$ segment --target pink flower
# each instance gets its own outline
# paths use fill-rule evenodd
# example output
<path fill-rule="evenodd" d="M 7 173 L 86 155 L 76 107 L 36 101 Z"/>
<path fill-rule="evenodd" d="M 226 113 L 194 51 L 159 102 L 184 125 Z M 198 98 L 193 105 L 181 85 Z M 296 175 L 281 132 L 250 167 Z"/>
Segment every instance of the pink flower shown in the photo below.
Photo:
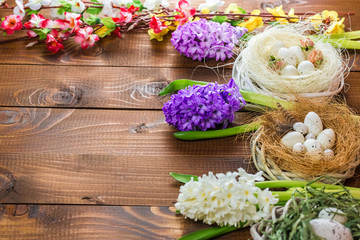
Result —
<path fill-rule="evenodd" d="M 6 16 L 4 20 L 1 25 L 1 26 L 5 32 L 9 35 L 13 34 L 15 32 L 13 31 L 19 30 L 22 28 L 22 24 L 21 22 L 23 18 L 22 16 L 16 15 L 8 15 L 10 16 Z"/>
<path fill-rule="evenodd" d="M 46 41 L 45 42 L 47 46 L 47 49 L 52 52 L 55 53 L 59 51 L 60 49 L 64 49 L 64 46 L 56 40 L 52 34 L 48 34 L 47 37 Z"/>
<path fill-rule="evenodd" d="M 68 25 L 68 27 L 72 29 L 70 33 L 76 32 L 80 27 L 80 26 L 82 23 L 81 19 L 80 21 L 81 16 L 80 14 L 65 12 L 65 21 Z"/>
<path fill-rule="evenodd" d="M 32 14 L 31 17 L 30 21 L 25 23 L 24 26 L 29 29 L 32 28 L 36 27 L 37 28 L 47 28 L 51 27 L 52 23 L 52 20 L 48 19 L 45 19 L 42 14 L 35 15 L 37 14 Z"/>
<path fill-rule="evenodd" d="M 300 39 L 301 49 L 302 47 L 302 49 L 307 51 L 313 48 L 314 44 L 314 42 L 309 38 L 304 39 L 306 40 Z"/>
<path fill-rule="evenodd" d="M 313 63 L 314 66 L 316 67 L 320 65 L 322 63 L 323 59 L 323 55 L 321 51 L 319 50 L 313 49 L 310 53 L 308 57 L 308 60 Z"/>
<path fill-rule="evenodd" d="M 99 38 L 96 34 L 92 34 L 93 32 L 93 28 L 89 26 L 83 29 L 79 29 L 76 33 L 78 34 L 75 37 L 75 41 L 81 44 L 82 49 L 87 49 L 90 45 L 90 47 L 94 46 L 95 42 L 99 40 Z"/>
<path fill-rule="evenodd" d="M 155 14 L 154 16 L 153 14 L 152 19 L 149 24 L 149 27 L 154 30 L 154 34 L 155 32 L 156 34 L 162 32 L 163 29 L 167 28 L 167 27 L 164 22 L 163 24 L 160 20 L 161 19 L 156 18 Z"/>
<path fill-rule="evenodd" d="M 194 8 L 190 8 L 190 6 L 187 0 L 180 0 L 177 4 L 176 11 L 180 13 L 174 17 L 176 18 L 174 19 L 178 20 L 180 25 L 182 25 L 187 22 L 191 18 L 195 15 L 196 11 L 196 9 Z"/>

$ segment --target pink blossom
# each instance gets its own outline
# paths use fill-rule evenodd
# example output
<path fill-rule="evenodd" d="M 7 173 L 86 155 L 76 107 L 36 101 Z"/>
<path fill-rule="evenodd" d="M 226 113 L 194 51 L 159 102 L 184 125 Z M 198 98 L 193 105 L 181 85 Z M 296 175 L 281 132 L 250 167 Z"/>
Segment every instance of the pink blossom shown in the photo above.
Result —
<path fill-rule="evenodd" d="M 37 35 L 34 31 L 30 30 L 28 32 L 27 30 L 27 35 L 31 38 L 33 38 L 37 36 Z"/>
<path fill-rule="evenodd" d="M 72 30 L 71 29 L 71 33 L 76 32 L 79 28 L 82 23 L 81 19 L 80 21 L 81 16 L 80 14 L 65 12 L 65 21 Z"/>
<path fill-rule="evenodd" d="M 94 46 L 95 42 L 99 40 L 99 38 L 96 34 L 92 34 L 93 32 L 93 28 L 89 26 L 83 29 L 79 29 L 76 33 L 78 34 L 75 37 L 75 41 L 81 44 L 82 49 L 87 49 L 90 45 L 90 47 Z"/>
<path fill-rule="evenodd" d="M 186 0 L 180 0 L 177 4 L 176 11 L 180 13 L 179 14 L 175 16 L 175 19 L 179 21 L 179 24 L 182 25 L 187 22 L 191 18 L 195 15 L 196 11 L 196 9 L 194 8 L 190 8 L 189 2 Z"/>
<path fill-rule="evenodd" d="M 49 28 L 51 26 L 52 22 L 53 21 L 49 19 L 45 19 L 42 14 L 35 15 L 37 14 L 32 14 L 30 20 L 23 25 L 28 29 L 36 27 L 37 28 Z"/>
<path fill-rule="evenodd" d="M 56 40 L 52 34 L 48 34 L 47 37 L 46 41 L 45 42 L 47 46 L 47 49 L 52 52 L 55 53 L 59 51 L 60 49 L 64 49 L 64 46 Z"/>
<path fill-rule="evenodd" d="M 149 24 L 149 27 L 154 30 L 154 34 L 155 32 L 156 34 L 162 32 L 163 29 L 167 28 L 165 24 L 160 21 L 160 19 L 156 18 L 155 14 L 154 16 L 153 14 L 152 19 Z"/>
<path fill-rule="evenodd" d="M 6 33 L 10 35 L 14 33 L 14 31 L 19 30 L 22 28 L 22 24 L 21 22 L 23 18 L 22 16 L 16 15 L 8 15 L 10 16 L 6 16 L 4 20 L 1 25 L 1 26 L 6 32 Z"/>

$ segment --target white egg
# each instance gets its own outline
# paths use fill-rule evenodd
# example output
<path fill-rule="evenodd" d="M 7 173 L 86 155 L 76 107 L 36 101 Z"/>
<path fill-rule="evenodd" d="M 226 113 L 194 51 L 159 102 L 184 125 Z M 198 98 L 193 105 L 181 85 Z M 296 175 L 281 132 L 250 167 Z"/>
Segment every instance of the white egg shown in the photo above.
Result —
<path fill-rule="evenodd" d="M 293 152 L 298 154 L 305 153 L 306 149 L 304 145 L 302 144 L 304 143 L 299 143 L 301 142 L 297 143 L 293 146 Z"/>
<path fill-rule="evenodd" d="M 335 142 L 335 132 L 331 129 L 324 129 L 326 130 L 321 131 L 317 137 L 317 139 L 320 143 L 324 149 L 330 149 L 334 146 Z"/>
<path fill-rule="evenodd" d="M 329 149 L 325 149 L 323 153 L 324 157 L 326 160 L 330 160 L 334 158 L 334 154 L 335 155 L 333 150 Z"/>
<path fill-rule="evenodd" d="M 315 67 L 314 66 L 311 62 L 306 60 L 307 61 L 303 61 L 299 63 L 298 68 L 298 72 L 302 75 L 310 74 L 311 73 L 315 71 Z"/>
<path fill-rule="evenodd" d="M 288 65 L 286 66 L 282 69 L 280 73 L 282 74 L 280 75 L 287 76 L 295 76 L 299 75 L 299 73 L 296 67 L 292 65 Z"/>
<path fill-rule="evenodd" d="M 299 132 L 304 135 L 308 132 L 308 128 L 304 123 L 300 122 L 296 122 L 293 126 L 293 129 L 298 132 Z"/>
<path fill-rule="evenodd" d="M 293 131 L 288 133 L 282 137 L 281 141 L 287 148 L 292 149 L 293 149 L 293 146 L 297 143 L 303 143 L 305 139 L 304 140 L 304 136 L 301 133 Z"/>
<path fill-rule="evenodd" d="M 284 43 L 280 41 L 277 41 L 277 43 L 276 41 L 272 47 L 270 54 L 273 56 L 278 57 L 278 53 L 280 48 L 285 47 Z"/>
<path fill-rule="evenodd" d="M 303 52 L 299 46 L 292 46 L 288 48 L 291 53 L 296 56 L 297 64 L 305 60 L 305 56 Z"/>
<path fill-rule="evenodd" d="M 307 152 L 305 153 L 309 156 L 310 156 L 314 158 L 321 158 L 322 154 L 323 154 L 323 150 L 320 144 L 317 140 L 311 139 L 309 139 L 305 141 L 304 144 L 305 147 Z"/>
<path fill-rule="evenodd" d="M 296 55 L 294 55 L 291 51 L 290 52 L 288 48 L 284 47 L 283 47 L 279 49 L 278 54 L 277 54 L 279 58 L 283 59 L 288 65 L 296 65 L 297 61 Z"/>
<path fill-rule="evenodd" d="M 305 136 L 305 140 L 312 139 L 314 139 L 315 141 L 316 137 L 313 133 L 309 133 Z"/>
<path fill-rule="evenodd" d="M 309 222 L 315 234 L 320 237 L 325 239 L 326 240 L 352 240 L 353 238 L 350 230 L 343 225 L 335 221 L 327 219 L 313 219 Z"/>
<path fill-rule="evenodd" d="M 323 129 L 323 125 L 321 120 L 319 116 L 314 112 L 309 112 L 306 116 L 304 122 L 304 124 L 308 126 L 309 132 L 309 133 L 313 133 L 315 136 L 319 135 L 319 134 Z"/>
<path fill-rule="evenodd" d="M 328 219 L 333 220 L 339 223 L 344 224 L 347 222 L 347 218 L 343 211 L 340 210 L 336 208 L 332 207 L 328 207 L 321 210 L 318 215 L 318 218 L 323 219 Z"/>

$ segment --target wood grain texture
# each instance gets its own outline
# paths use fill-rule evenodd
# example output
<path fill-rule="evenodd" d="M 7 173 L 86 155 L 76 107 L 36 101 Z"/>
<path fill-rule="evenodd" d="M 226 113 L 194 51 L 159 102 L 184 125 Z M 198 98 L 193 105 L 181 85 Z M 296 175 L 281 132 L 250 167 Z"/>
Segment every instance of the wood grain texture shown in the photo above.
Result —
<path fill-rule="evenodd" d="M 0 48 L 1 64 L 21 64 L 40 65 L 42 64 L 76 66 L 109 66 L 165 67 L 189 67 L 193 68 L 202 63 L 182 56 L 174 49 L 170 42 L 171 34 L 167 35 L 162 43 L 155 40 L 150 41 L 147 33 L 130 33 L 123 35 L 122 39 L 109 37 L 102 39 L 92 48 L 85 50 L 81 49 L 79 45 L 72 40 L 67 41 L 65 44 L 66 50 L 55 54 L 50 53 L 43 44 L 37 45 L 30 48 L 25 48 L 25 46 L 34 40 L 27 40 L 2 44 Z M 351 28 L 354 30 L 360 30 L 360 15 L 358 10 L 353 7 L 359 5 L 357 0 L 344 0 L 340 6 L 338 0 L 325 1 L 293 0 L 283 1 L 267 2 L 262 0 L 250 1 L 243 0 L 235 2 L 240 6 L 250 12 L 252 9 L 263 9 L 269 6 L 271 7 L 282 4 L 287 12 L 291 8 L 295 8 L 297 12 L 318 12 L 327 9 L 331 10 L 333 9 L 339 12 L 345 12 L 354 11 L 358 13 L 351 18 Z M 359 58 L 357 58 L 354 67 L 354 71 L 359 71 Z M 197 7 L 202 0 L 192 1 L 192 6 Z M 215 66 L 219 64 L 214 61 L 206 61 L 211 66 Z M 223 8 L 233 1 L 227 0 Z M 174 7 L 176 1 L 172 0 L 170 5 Z M 2 41 L 5 37 L 0 37 Z M 232 62 L 231 59 L 226 62 Z M 347 26 L 350 26 L 346 21 Z"/>
<path fill-rule="evenodd" d="M 186 78 L 203 81 L 223 83 L 231 79 L 231 70 L 222 68 L 212 70 L 204 67 L 200 67 L 196 69 L 184 68 L 141 68 L 140 72 L 138 68 L 122 67 L 106 67 L 102 68 L 86 67 L 59 66 L 55 67 L 45 66 L 39 66 L 35 68 L 32 66 L 23 66 L 20 76 L 18 66 L 0 66 L 0 72 L 4 71 L 0 84 L 0 106 L 44 107 L 61 108 L 100 108 L 123 109 L 155 109 L 160 110 L 165 102 L 169 100 L 169 96 L 158 96 L 158 93 L 172 81 L 176 79 Z M 351 72 L 345 80 L 347 85 L 343 91 L 350 106 L 360 112 L 360 98 L 359 93 L 360 72 Z"/>
<path fill-rule="evenodd" d="M 90 202 L 95 203 L 99 202 L 104 204 L 169 205 L 176 197 L 179 188 L 169 176 L 168 172 L 176 172 L 200 175 L 209 171 L 222 172 L 233 171 L 240 167 L 248 169 L 245 158 L 249 156 L 248 140 L 239 138 L 236 142 L 234 137 L 213 140 L 189 142 L 175 139 L 172 135 L 174 129 L 168 126 L 164 121 L 162 111 L 131 111 L 35 108 L 0 108 L 0 150 L 0 165 L 9 172 L 14 180 L 12 191 L 6 190 L 2 202 L 24 203 L 62 203 L 81 204 Z M 237 113 L 235 122 L 240 123 L 251 116 L 246 113 Z"/>
<path fill-rule="evenodd" d="M 176 79 L 182 79 L 186 78 L 212 82 L 224 83 L 231 79 L 231 70 L 222 71 L 225 69 L 221 68 L 212 70 L 204 67 L 200 67 L 196 69 L 184 68 L 143 68 L 121 67 L 105 67 L 101 68 L 89 67 L 58 66 L 54 67 L 50 66 L 23 66 L 19 75 L 19 66 L 4 65 L 0 66 L 0 72 L 3 72 L 0 83 L 0 105 L 5 106 L 26 106 L 47 107 L 86 108 L 107 108 L 148 109 L 161 109 L 165 101 L 169 100 L 169 97 L 159 97 L 158 94 L 170 82 Z"/>
<path fill-rule="evenodd" d="M 108 240 L 123 239 L 132 240 L 145 239 L 149 240 L 168 239 L 176 239 L 188 233 L 209 227 L 210 226 L 190 220 L 186 220 L 181 216 L 174 213 L 167 207 L 116 206 L 74 206 L 52 205 L 20 205 L 4 204 L 0 206 L 0 239 L 5 240 L 70 240 L 74 239 L 79 240 L 105 239 Z M 217 238 L 222 240 L 229 239 L 234 239 L 245 240 L 251 238 L 248 229 L 243 229 Z"/>

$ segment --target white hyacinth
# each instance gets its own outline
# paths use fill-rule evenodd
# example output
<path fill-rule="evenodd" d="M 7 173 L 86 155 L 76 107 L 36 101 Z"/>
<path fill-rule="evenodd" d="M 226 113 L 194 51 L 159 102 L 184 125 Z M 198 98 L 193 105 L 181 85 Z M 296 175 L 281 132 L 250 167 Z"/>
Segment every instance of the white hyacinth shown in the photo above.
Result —
<path fill-rule="evenodd" d="M 187 218 L 198 220 L 202 220 L 204 223 L 211 224 L 215 223 L 221 226 L 227 225 L 237 227 L 244 224 L 246 226 L 258 221 L 265 217 L 271 210 L 272 206 L 279 201 L 268 189 L 262 190 L 255 186 L 255 181 L 264 181 L 261 171 L 254 175 L 248 174 L 241 168 L 236 172 L 229 172 L 225 174 L 217 174 L 215 175 L 211 172 L 207 175 L 198 178 L 198 181 L 191 180 L 184 185 L 180 187 L 180 193 L 175 206 L 178 211 Z"/>

